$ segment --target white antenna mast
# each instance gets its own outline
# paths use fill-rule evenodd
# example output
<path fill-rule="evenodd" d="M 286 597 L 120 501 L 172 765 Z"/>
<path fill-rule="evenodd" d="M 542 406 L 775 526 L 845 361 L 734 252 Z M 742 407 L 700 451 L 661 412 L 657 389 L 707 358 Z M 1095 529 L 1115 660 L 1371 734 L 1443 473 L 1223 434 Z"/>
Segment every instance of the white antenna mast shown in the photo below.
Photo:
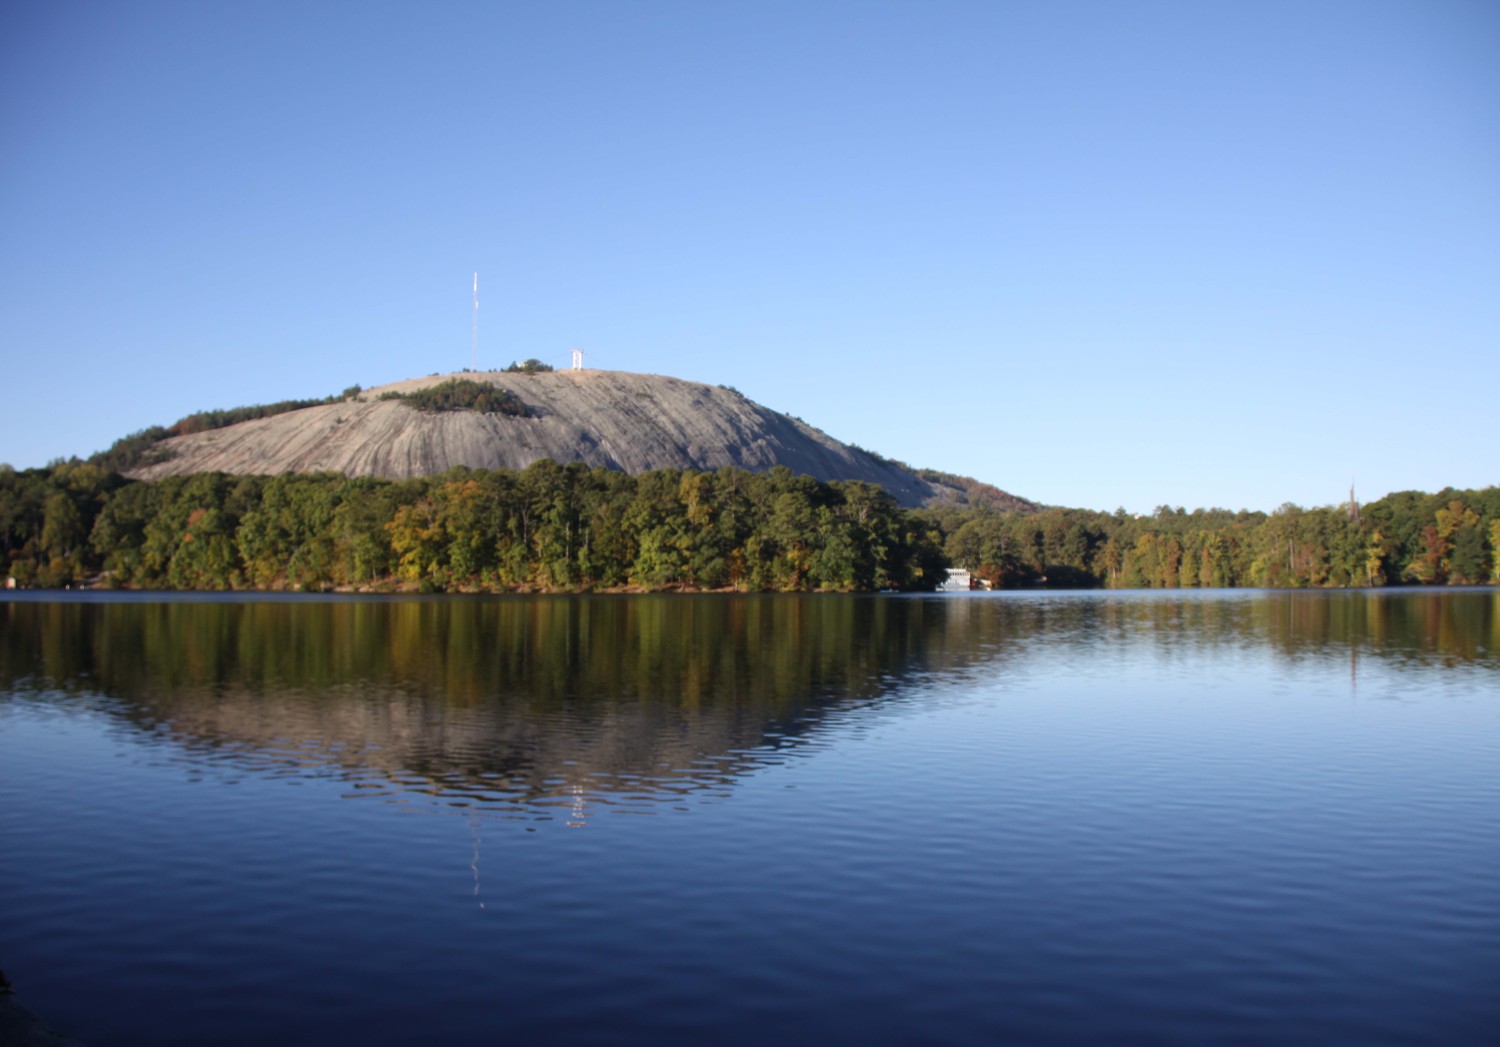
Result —
<path fill-rule="evenodd" d="M 471 354 L 472 358 L 471 369 L 477 372 L 477 326 L 479 306 L 477 284 L 477 273 L 475 271 L 473 285 L 473 314 L 471 338 Z"/>

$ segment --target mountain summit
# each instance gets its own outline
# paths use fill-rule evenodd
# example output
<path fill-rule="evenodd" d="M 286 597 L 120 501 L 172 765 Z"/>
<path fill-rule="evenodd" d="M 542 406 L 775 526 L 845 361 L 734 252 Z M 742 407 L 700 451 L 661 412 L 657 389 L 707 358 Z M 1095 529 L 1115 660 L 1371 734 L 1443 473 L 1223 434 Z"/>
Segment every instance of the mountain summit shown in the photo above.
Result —
<path fill-rule="evenodd" d="M 131 469 L 129 475 L 144 479 L 208 471 L 242 474 L 332 472 L 397 479 L 436 474 L 458 465 L 488 469 L 521 469 L 542 457 L 637 473 L 664 468 L 708 470 L 729 466 L 760 472 L 779 465 L 821 480 L 860 480 L 881 485 L 905 506 L 966 499 L 964 490 L 975 482 L 933 473 L 919 474 L 903 465 L 840 442 L 808 424 L 755 403 L 733 389 L 654 375 L 594 369 L 527 373 L 501 371 L 434 376 L 391 383 L 344 399 L 162 440 L 155 462 Z M 457 409 L 441 395 L 457 387 L 474 393 L 476 384 L 490 387 L 478 409 Z M 989 487 L 986 495 L 1012 499 L 1018 509 L 1032 506 Z"/>

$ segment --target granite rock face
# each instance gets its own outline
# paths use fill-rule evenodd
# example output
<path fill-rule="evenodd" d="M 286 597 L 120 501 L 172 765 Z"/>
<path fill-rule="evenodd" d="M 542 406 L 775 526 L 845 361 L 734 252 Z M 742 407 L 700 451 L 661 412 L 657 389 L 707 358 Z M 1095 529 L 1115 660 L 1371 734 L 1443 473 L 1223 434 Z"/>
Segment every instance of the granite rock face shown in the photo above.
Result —
<path fill-rule="evenodd" d="M 811 426 L 753 402 L 734 390 L 661 376 L 612 371 L 580 370 L 532 374 L 485 372 L 412 379 L 364 391 L 357 399 L 316 406 L 164 441 L 169 460 L 135 469 L 129 475 L 144 479 L 208 471 L 242 474 L 329 472 L 398 479 L 437 474 L 457 465 L 488 469 L 521 469 L 541 458 L 612 468 L 633 474 L 661 468 L 708 470 L 731 466 L 759 472 L 780 465 L 821 480 L 860 480 L 882 485 L 905 506 L 941 501 L 954 493 L 898 465 L 842 443 Z M 489 383 L 513 393 L 528 407 L 524 417 L 466 411 L 423 413 L 398 400 L 377 398 L 383 391 L 409 392 L 457 377 Z"/>

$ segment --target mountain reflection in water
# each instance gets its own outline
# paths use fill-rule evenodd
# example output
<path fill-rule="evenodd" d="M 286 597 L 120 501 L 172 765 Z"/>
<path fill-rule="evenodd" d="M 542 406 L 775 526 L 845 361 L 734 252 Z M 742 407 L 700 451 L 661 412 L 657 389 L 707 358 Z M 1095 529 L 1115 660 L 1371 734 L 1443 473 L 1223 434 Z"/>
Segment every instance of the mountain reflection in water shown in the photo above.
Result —
<path fill-rule="evenodd" d="M 595 804 L 651 809 L 694 793 L 729 788 L 737 778 L 817 744 L 820 725 L 901 697 L 927 680 L 969 673 L 1026 673 L 1032 643 L 1045 635 L 1050 658 L 1072 649 L 1084 659 L 1116 644 L 1152 645 L 1161 660 L 1200 646 L 1268 647 L 1279 659 L 1347 659 L 1354 680 L 1362 657 L 1393 667 L 1492 663 L 1500 638 L 1494 592 L 1433 592 L 1389 598 L 1379 592 L 1246 594 L 1007 594 L 935 597 L 702 596 L 487 598 L 249 598 L 142 596 L 18 599 L 0 602 L 0 703 L 40 691 L 93 703 L 138 731 L 156 735 L 189 765 L 286 776 L 338 775 L 352 782 L 351 794 L 443 803 L 501 816 L 533 817 L 565 807 L 576 820 Z"/>
<path fill-rule="evenodd" d="M 1500 593 L 1438 590 L 1393 592 L 1012 593 L 935 596 L 754 596 L 395 598 L 20 594 L 0 601 L 0 881 L 6 885 L 5 965 L 29 1005 L 82 1042 L 104 1045 L 544 1044 L 989 1043 L 1492 1043 L 1500 1018 L 1493 987 L 1500 956 L 1494 858 L 1500 838 Z"/>

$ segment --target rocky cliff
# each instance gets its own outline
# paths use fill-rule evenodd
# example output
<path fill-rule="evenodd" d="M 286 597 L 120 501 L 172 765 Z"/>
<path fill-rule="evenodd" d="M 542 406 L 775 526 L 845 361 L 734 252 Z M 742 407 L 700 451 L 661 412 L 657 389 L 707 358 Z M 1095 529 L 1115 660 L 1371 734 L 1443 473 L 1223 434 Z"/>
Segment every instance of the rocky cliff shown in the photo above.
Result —
<path fill-rule="evenodd" d="M 703 470 L 731 466 L 759 472 L 777 465 L 823 480 L 860 480 L 882 485 L 904 505 L 912 506 L 962 496 L 945 478 L 926 479 L 900 465 L 842 443 L 802 421 L 763 407 L 733 390 L 661 376 L 612 371 L 580 370 L 537 373 L 491 372 L 412 379 L 364 391 L 357 397 L 169 439 L 160 445 L 167 459 L 132 470 L 129 475 L 144 479 L 206 471 L 246 474 L 328 471 L 396 479 L 440 473 L 456 465 L 490 469 L 520 469 L 543 457 L 636 473 L 663 468 Z M 426 413 L 381 393 L 407 393 L 458 377 L 489 383 L 516 396 L 526 407 L 523 415 L 458 411 Z"/>

